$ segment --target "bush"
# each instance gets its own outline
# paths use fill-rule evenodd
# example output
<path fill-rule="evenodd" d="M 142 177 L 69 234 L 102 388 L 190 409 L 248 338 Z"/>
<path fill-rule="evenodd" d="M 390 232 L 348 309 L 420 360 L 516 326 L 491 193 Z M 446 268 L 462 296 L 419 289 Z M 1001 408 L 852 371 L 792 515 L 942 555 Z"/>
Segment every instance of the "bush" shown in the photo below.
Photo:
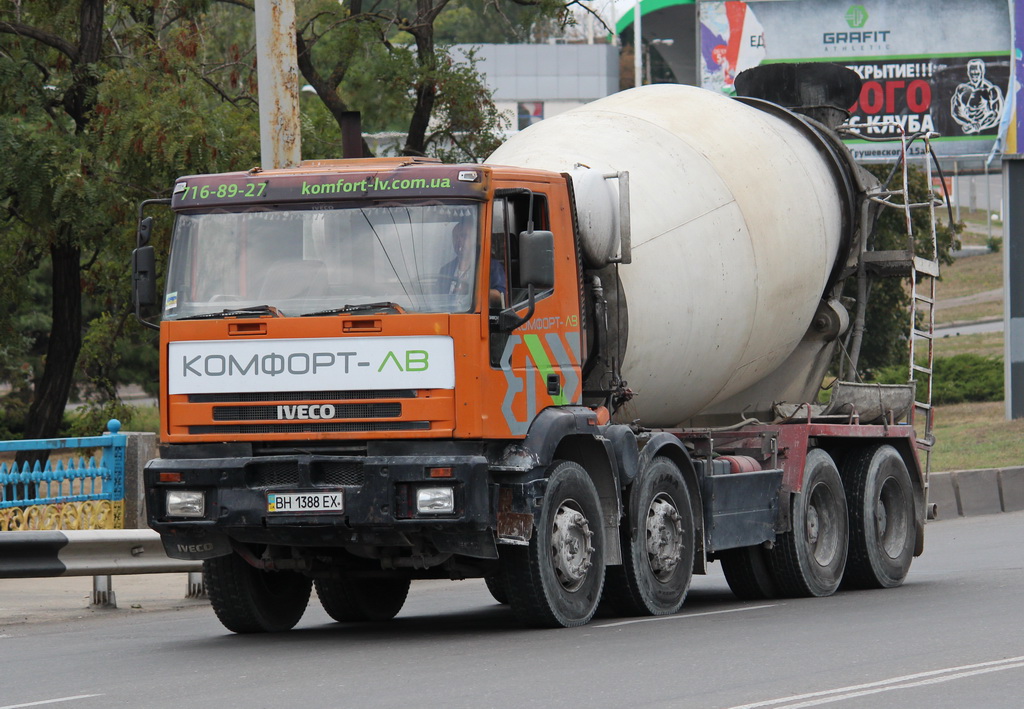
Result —
<path fill-rule="evenodd" d="M 1004 396 L 1004 375 L 1002 359 L 998 357 L 986 357 L 975 354 L 966 353 L 935 359 L 934 367 L 932 404 L 939 405 L 969 402 L 1002 401 Z M 903 383 L 907 381 L 907 367 L 903 365 L 893 365 L 876 370 L 871 377 L 871 381 L 882 383 Z"/>

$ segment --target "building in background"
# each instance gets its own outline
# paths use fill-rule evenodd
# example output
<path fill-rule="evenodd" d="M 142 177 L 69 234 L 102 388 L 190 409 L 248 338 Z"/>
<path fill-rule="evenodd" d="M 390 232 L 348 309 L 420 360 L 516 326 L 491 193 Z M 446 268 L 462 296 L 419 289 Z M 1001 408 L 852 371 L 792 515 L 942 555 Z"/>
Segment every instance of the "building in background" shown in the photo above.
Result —
<path fill-rule="evenodd" d="M 455 45 L 452 54 L 463 55 L 471 48 L 475 50 L 478 71 L 484 76 L 487 87 L 493 91 L 496 107 L 509 119 L 512 130 L 520 130 L 536 122 L 616 92 L 619 88 L 619 48 L 610 44 L 483 44 L 479 45 Z"/>

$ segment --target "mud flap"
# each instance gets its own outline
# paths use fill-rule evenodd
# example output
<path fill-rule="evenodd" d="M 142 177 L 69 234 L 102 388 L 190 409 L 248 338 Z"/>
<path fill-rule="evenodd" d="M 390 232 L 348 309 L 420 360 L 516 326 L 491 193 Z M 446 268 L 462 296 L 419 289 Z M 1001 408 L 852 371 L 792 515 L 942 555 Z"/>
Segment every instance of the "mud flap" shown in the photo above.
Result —
<path fill-rule="evenodd" d="M 211 530 L 190 530 L 186 532 L 171 530 L 163 530 L 160 535 L 167 557 L 186 560 L 201 560 L 225 556 L 231 553 L 232 549 L 229 538 L 225 535 Z"/>

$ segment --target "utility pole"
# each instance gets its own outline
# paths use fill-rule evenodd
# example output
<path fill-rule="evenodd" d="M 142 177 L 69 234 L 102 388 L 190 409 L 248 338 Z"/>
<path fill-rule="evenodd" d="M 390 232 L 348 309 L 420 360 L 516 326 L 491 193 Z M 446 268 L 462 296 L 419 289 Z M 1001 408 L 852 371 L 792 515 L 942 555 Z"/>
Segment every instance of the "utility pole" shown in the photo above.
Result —
<path fill-rule="evenodd" d="M 640 0 L 634 0 L 634 6 L 633 10 L 634 14 L 633 30 L 634 40 L 634 86 L 638 87 L 642 85 L 642 56 L 643 50 L 641 8 L 641 4 Z"/>
<path fill-rule="evenodd" d="M 261 165 L 264 170 L 297 165 L 301 160 L 301 134 L 299 112 L 299 96 L 300 86 L 296 52 L 294 0 L 255 0 L 255 10 L 261 156 Z"/>
<path fill-rule="evenodd" d="M 1006 419 L 1024 418 L 1024 281 L 1022 277 L 1024 273 L 1024 100 L 1020 100 L 1020 93 L 1013 90 L 1014 83 L 1011 77 L 1011 88 L 1006 97 L 1007 102 L 1018 101 L 1005 132 L 1002 158 L 1004 225 L 1004 393 Z M 1024 80 L 1024 61 L 1020 58 L 1024 49 L 1024 0 L 1014 0 L 1010 3 L 1011 9 L 1012 47 L 1011 60 L 1015 65 L 1010 77 L 1015 75 L 1017 83 Z"/>

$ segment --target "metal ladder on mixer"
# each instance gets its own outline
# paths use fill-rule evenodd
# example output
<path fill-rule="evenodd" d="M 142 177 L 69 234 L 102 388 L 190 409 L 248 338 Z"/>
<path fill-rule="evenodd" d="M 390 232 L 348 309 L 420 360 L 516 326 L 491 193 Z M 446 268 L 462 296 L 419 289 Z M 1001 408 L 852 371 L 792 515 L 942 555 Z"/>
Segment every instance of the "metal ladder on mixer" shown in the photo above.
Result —
<path fill-rule="evenodd" d="M 934 441 L 932 399 L 934 363 L 934 334 L 936 291 L 936 283 L 939 273 L 935 209 L 944 203 L 935 197 L 928 202 L 911 203 L 908 187 L 907 147 L 915 138 L 924 141 L 926 184 L 931 185 L 933 177 L 930 140 L 933 134 L 926 134 L 911 137 L 901 136 L 902 188 L 894 190 L 880 190 L 868 195 L 871 200 L 887 207 L 903 209 L 907 232 L 907 243 L 905 249 L 894 252 L 868 252 L 864 255 L 879 266 L 885 265 L 889 269 L 889 275 L 896 275 L 891 269 L 896 268 L 900 275 L 908 276 L 910 285 L 909 380 L 915 384 L 915 392 L 910 421 L 917 435 L 916 444 L 923 459 L 926 482 L 930 471 L 930 453 Z M 911 210 L 928 207 L 929 212 L 929 243 L 923 256 L 917 256 L 914 242 Z"/>

